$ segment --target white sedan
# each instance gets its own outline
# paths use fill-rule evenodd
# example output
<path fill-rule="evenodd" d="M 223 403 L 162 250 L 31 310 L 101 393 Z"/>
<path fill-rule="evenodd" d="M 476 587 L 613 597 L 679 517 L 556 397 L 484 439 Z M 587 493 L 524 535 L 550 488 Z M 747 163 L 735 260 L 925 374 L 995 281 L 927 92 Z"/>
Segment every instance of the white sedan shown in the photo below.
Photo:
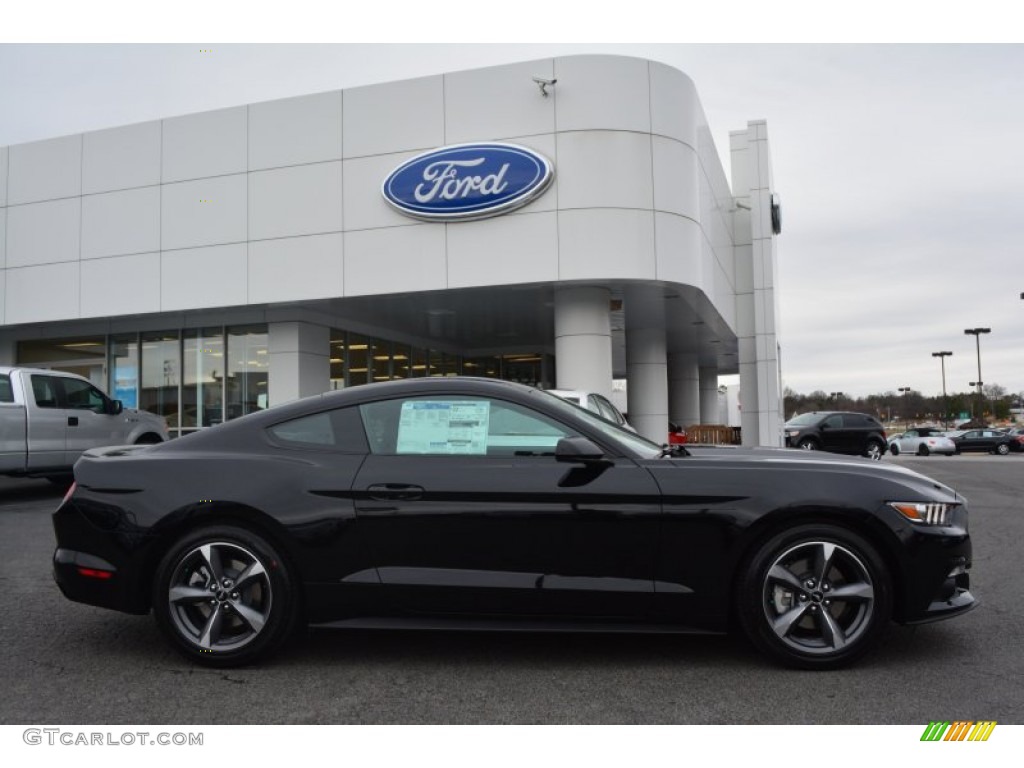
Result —
<path fill-rule="evenodd" d="M 890 454 L 894 456 L 904 453 L 925 456 L 935 453 L 950 456 L 956 454 L 956 445 L 950 438 L 945 436 L 940 430 L 933 428 L 910 429 L 902 434 L 891 436 L 888 441 Z"/>

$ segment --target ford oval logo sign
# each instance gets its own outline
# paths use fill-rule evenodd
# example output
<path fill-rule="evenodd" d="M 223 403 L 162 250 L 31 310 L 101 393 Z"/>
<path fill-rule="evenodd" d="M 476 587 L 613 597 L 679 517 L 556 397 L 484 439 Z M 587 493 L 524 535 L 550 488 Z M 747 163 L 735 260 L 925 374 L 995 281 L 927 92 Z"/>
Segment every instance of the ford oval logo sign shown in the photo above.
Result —
<path fill-rule="evenodd" d="M 430 221 L 455 221 L 477 219 L 503 214 L 527 204 L 542 194 L 551 183 L 554 173 L 552 163 L 537 153 L 517 145 L 498 143 L 452 145 L 416 156 L 395 169 L 383 183 L 382 192 L 387 202 L 406 215 Z"/>

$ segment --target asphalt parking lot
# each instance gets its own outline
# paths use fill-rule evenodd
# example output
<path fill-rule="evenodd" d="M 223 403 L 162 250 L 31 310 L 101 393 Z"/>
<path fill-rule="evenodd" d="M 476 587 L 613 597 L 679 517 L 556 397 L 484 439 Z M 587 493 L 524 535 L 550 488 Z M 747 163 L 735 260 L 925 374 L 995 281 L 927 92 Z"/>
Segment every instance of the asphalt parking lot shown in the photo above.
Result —
<path fill-rule="evenodd" d="M 925 724 L 934 719 L 995 720 L 1001 723 L 1024 723 L 1024 664 L 1020 542 L 1024 540 L 1024 455 L 1004 457 L 973 456 L 884 459 L 921 471 L 962 491 L 971 501 L 974 559 L 972 588 L 984 604 L 956 620 L 910 628 L 893 626 L 883 647 L 852 669 L 835 672 L 798 672 L 771 666 L 737 638 L 658 636 L 591 636 L 468 634 L 417 632 L 315 632 L 272 662 L 259 667 L 214 672 L 187 664 L 162 641 L 151 618 L 124 615 L 66 601 L 51 580 L 50 559 L 54 545 L 50 516 L 60 496 L 47 482 L 0 480 L 0 624 L 6 652 L 0 665 L 0 724 L 411 723 Z"/>

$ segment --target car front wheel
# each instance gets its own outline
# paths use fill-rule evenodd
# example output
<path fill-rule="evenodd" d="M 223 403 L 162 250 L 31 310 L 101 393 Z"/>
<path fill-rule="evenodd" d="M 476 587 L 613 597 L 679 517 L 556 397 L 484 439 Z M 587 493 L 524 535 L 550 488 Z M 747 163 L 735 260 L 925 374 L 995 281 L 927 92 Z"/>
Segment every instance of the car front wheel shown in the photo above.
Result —
<path fill-rule="evenodd" d="M 290 636 L 296 621 L 295 587 L 290 573 L 279 553 L 263 538 L 247 530 L 232 526 L 212 526 L 187 534 L 167 552 L 157 568 L 152 597 L 155 618 L 160 629 L 187 658 L 205 665 L 223 667 L 243 665 L 270 654 Z"/>
<path fill-rule="evenodd" d="M 892 605 L 891 587 L 888 573 L 877 551 L 860 536 L 846 529 L 826 524 L 808 524 L 795 527 L 777 534 L 760 546 L 750 559 L 739 581 L 736 603 L 739 622 L 752 644 L 770 657 L 788 666 L 809 669 L 832 669 L 851 664 L 877 643 L 888 624 Z"/>
<path fill-rule="evenodd" d="M 811 451 L 819 449 L 818 443 L 812 438 L 804 438 L 798 442 L 798 446 L 800 449 L 807 450 Z"/>
<path fill-rule="evenodd" d="M 898 444 L 894 443 L 889 447 L 889 452 L 894 456 L 899 455 L 900 451 Z"/>

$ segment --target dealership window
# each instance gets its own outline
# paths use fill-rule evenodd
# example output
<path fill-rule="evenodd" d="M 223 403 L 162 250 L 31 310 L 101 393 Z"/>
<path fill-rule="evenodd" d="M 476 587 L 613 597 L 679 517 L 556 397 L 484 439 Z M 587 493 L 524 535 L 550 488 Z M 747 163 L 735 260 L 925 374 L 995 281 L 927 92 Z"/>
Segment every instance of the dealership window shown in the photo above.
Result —
<path fill-rule="evenodd" d="M 369 352 L 369 343 L 367 338 L 358 334 L 348 333 L 347 338 L 347 386 L 355 386 L 368 383 L 371 379 L 372 357 Z"/>
<path fill-rule="evenodd" d="M 266 326 L 255 326 L 228 328 L 227 335 L 228 365 L 225 386 L 226 415 L 228 419 L 236 418 L 268 407 L 268 379 L 269 369 L 268 338 Z"/>
<path fill-rule="evenodd" d="M 155 414 L 164 417 L 172 434 L 176 436 L 180 427 L 179 401 L 180 371 L 180 337 L 177 331 L 143 333 L 140 338 L 141 356 L 141 368 L 139 396 L 139 408 Z"/>
<path fill-rule="evenodd" d="M 181 426 L 182 432 L 199 427 L 213 426 L 224 421 L 223 383 L 226 367 L 225 363 L 223 329 L 219 328 L 187 329 L 184 334 L 182 353 L 182 393 Z"/>
<path fill-rule="evenodd" d="M 482 357 L 463 358 L 463 375 L 491 378 L 501 378 L 502 372 L 501 364 L 502 360 L 500 356 L 486 356 Z"/>
<path fill-rule="evenodd" d="M 428 375 L 428 359 L 427 350 L 423 348 L 413 347 L 411 350 L 409 367 L 410 377 L 424 377 Z"/>
<path fill-rule="evenodd" d="M 17 345 L 16 358 L 18 365 L 58 370 L 76 374 L 88 379 L 97 386 L 105 386 L 107 345 L 105 335 L 67 338 L 19 341 Z"/>
<path fill-rule="evenodd" d="M 139 370 L 139 346 L 137 333 L 110 337 L 110 356 L 111 362 L 109 392 L 114 399 L 121 401 L 125 408 L 138 408 Z"/>

